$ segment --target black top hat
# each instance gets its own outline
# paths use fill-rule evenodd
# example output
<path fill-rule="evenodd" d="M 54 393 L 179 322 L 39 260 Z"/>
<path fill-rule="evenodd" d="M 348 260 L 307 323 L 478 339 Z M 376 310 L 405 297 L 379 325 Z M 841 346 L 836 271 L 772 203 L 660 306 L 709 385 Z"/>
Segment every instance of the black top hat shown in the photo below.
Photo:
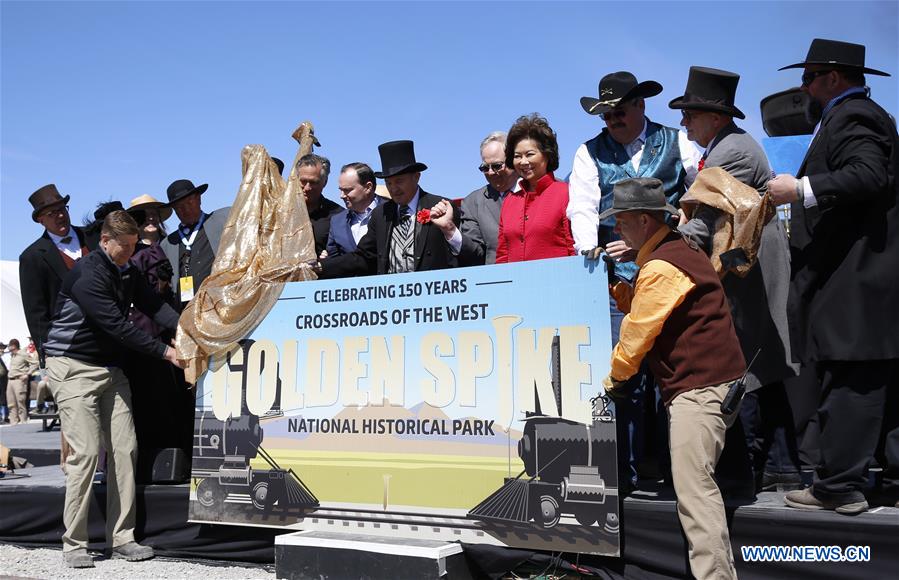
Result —
<path fill-rule="evenodd" d="M 817 38 L 812 41 L 805 61 L 781 67 L 779 70 L 795 68 L 803 68 L 807 65 L 831 65 L 838 68 L 859 70 L 863 73 L 884 76 L 892 76 L 888 73 L 865 67 L 865 45 Z"/>
<path fill-rule="evenodd" d="M 383 143 L 378 147 L 381 160 L 382 170 L 374 173 L 377 178 L 385 178 L 402 174 L 418 172 L 426 170 L 427 166 L 424 164 L 416 162 L 413 141 L 409 140 L 400 140 Z"/>
<path fill-rule="evenodd" d="M 692 66 L 690 69 L 686 89 L 683 95 L 670 101 L 669 107 L 673 109 L 688 109 L 717 112 L 723 113 L 741 119 L 745 119 L 745 115 L 734 105 L 734 99 L 740 76 L 734 73 L 722 70 L 704 67 Z"/>
<path fill-rule="evenodd" d="M 271 157 L 272 161 L 274 162 L 278 169 L 279 174 L 283 175 L 284 165 L 283 161 L 276 157 Z"/>
<path fill-rule="evenodd" d="M 49 208 L 67 204 L 70 199 L 70 195 L 61 196 L 54 184 L 49 184 L 40 188 L 30 195 L 28 200 L 33 207 L 32 220 L 37 222 L 37 216 L 44 210 Z"/>
<path fill-rule="evenodd" d="M 581 97 L 580 104 L 587 113 L 593 115 L 598 115 L 609 111 L 620 103 L 625 102 L 633 98 L 646 98 L 658 95 L 663 90 L 662 85 L 655 81 L 645 81 L 638 83 L 636 78 L 632 73 L 625 71 L 621 71 L 605 75 L 600 81 L 598 87 L 598 98 L 588 97 Z"/>
<path fill-rule="evenodd" d="M 662 182 L 656 178 L 633 178 L 620 181 L 613 186 L 613 203 L 612 207 L 601 213 L 599 217 L 600 221 L 618 213 L 630 211 L 664 211 L 677 215 L 677 209 L 667 202 Z"/>
<path fill-rule="evenodd" d="M 170 206 L 176 201 L 194 193 L 202 194 L 204 192 L 208 189 L 208 184 L 204 184 L 195 187 L 191 181 L 186 179 L 180 179 L 182 180 L 177 180 L 168 186 L 167 193 L 168 202 L 165 206 Z"/>

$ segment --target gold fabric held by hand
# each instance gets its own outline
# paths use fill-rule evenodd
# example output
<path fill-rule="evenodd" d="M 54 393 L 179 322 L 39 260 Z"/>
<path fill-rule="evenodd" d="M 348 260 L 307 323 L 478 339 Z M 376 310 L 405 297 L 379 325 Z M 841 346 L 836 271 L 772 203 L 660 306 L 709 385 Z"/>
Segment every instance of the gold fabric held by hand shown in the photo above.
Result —
<path fill-rule="evenodd" d="M 722 212 L 714 227 L 710 257 L 715 270 L 722 277 L 730 271 L 741 277 L 745 276 L 757 261 L 763 228 L 775 214 L 776 209 L 769 195 L 760 196 L 758 191 L 739 181 L 721 167 L 710 167 L 700 171 L 694 183 L 680 201 L 681 207 L 689 220 L 700 203 Z M 742 249 L 748 261 L 731 270 L 724 269 L 721 259 L 721 254 L 736 249 Z"/>
<path fill-rule="evenodd" d="M 176 343 L 178 358 L 188 364 L 184 374 L 188 383 L 195 383 L 207 368 L 208 357 L 229 351 L 261 322 L 274 306 L 287 282 L 317 279 L 308 262 L 316 259 L 312 228 L 299 184 L 292 170 L 289 182 L 285 183 L 264 147 L 260 145 L 247 145 L 242 152 L 243 180 L 225 226 L 211 274 L 203 283 L 180 317 Z M 312 150 L 312 125 L 304 122 L 294 135 L 301 144 L 297 158 Z"/>

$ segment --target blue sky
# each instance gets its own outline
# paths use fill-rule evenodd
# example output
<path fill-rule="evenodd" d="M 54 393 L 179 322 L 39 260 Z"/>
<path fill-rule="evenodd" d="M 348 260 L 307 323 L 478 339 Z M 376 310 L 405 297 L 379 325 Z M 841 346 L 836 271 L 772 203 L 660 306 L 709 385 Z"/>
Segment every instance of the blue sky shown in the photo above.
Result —
<path fill-rule="evenodd" d="M 98 202 L 112 198 L 125 201 L 144 193 L 164 199 L 166 186 L 179 177 L 211 185 L 203 200 L 207 211 L 231 203 L 240 182 L 240 148 L 250 143 L 263 143 L 272 154 L 289 161 L 297 149 L 289 134 L 301 120 L 311 119 L 334 166 L 361 159 L 378 168 L 377 144 L 394 139 L 413 138 L 418 159 L 431 167 L 421 178 L 424 189 L 457 198 L 480 186 L 478 143 L 490 130 L 507 129 L 518 115 L 539 111 L 559 134 L 563 174 L 567 173 L 577 145 L 600 131 L 602 122 L 583 113 L 578 98 L 596 94 L 598 80 L 606 73 L 624 69 L 663 83 L 664 93 L 646 102 L 650 118 L 675 126 L 680 118 L 666 103 L 682 93 L 690 65 L 713 66 L 742 74 L 736 104 L 748 115 L 742 125 L 759 138 L 763 136 L 757 105 L 762 97 L 799 84 L 799 70 L 777 72 L 778 67 L 803 60 L 813 37 L 833 38 L 866 44 L 868 65 L 897 75 L 899 9 L 896 2 L 399 2 L 4 2 L 0 3 L 2 26 L 0 108 L 0 258 L 12 261 L 42 230 L 31 221 L 27 195 L 50 181 L 71 197 L 72 221 L 79 222 Z M 897 113 L 896 78 L 867 77 L 875 98 L 890 112 Z M 324 193 L 337 200 L 336 176 Z"/>

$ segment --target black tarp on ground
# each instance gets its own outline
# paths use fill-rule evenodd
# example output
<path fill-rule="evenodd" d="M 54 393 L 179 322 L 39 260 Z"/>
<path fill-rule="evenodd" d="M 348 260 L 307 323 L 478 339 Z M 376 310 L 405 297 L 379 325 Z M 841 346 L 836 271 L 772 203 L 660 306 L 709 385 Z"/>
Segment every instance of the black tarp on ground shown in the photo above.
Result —
<path fill-rule="evenodd" d="M 782 507 L 780 495 L 765 493 L 755 505 L 729 506 L 728 512 L 738 574 L 742 580 L 798 577 L 802 575 L 817 578 L 893 578 L 899 565 L 899 509 L 886 508 L 853 517 L 841 516 L 831 512 L 806 512 Z M 466 555 L 472 567 L 494 577 L 506 571 L 524 566 L 531 571 L 565 571 L 610 578 L 641 578 L 688 577 L 687 549 L 670 496 L 654 497 L 636 495 L 624 501 L 621 522 L 624 558 L 603 558 L 572 554 L 547 554 L 482 546 L 466 546 Z M 154 547 L 161 556 L 272 564 L 274 557 L 274 537 L 289 530 L 187 523 L 188 486 L 156 486 L 138 486 L 138 539 Z M 62 516 L 64 488 L 59 485 L 39 485 L 35 480 L 0 481 L 0 542 L 32 547 L 43 546 L 59 547 L 63 529 Z M 746 563 L 740 558 L 740 545 L 775 545 L 870 546 L 872 561 L 864 563 L 837 562 L 819 563 Z M 90 527 L 91 549 L 105 548 L 104 527 L 101 506 L 105 506 L 105 486 L 95 486 Z"/>

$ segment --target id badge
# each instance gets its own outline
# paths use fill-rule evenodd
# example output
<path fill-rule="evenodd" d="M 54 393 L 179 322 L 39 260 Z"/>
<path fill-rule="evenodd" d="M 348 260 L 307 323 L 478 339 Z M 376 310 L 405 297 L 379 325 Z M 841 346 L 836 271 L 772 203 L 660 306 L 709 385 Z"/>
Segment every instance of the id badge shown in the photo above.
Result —
<path fill-rule="evenodd" d="M 185 276 L 180 278 L 179 279 L 179 283 L 181 299 L 182 302 L 187 302 L 193 299 L 194 295 L 193 276 Z"/>

